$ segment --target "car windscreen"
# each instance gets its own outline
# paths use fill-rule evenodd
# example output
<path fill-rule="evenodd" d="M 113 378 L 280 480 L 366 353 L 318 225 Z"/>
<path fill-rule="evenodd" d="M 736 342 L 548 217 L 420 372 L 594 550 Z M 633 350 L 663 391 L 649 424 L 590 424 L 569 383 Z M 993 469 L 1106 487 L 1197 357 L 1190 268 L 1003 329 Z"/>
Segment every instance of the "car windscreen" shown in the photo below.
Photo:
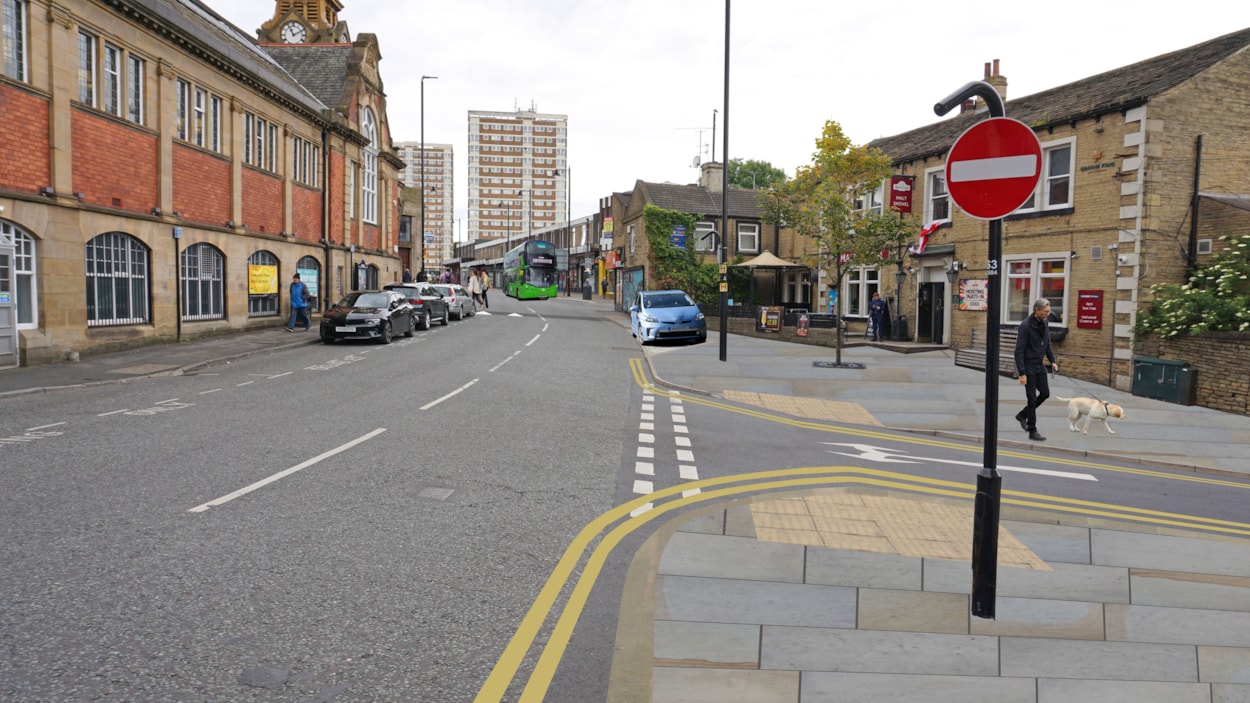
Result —
<path fill-rule="evenodd" d="M 694 305 L 693 301 L 685 294 L 672 294 L 670 295 L 662 295 L 644 296 L 643 299 L 644 306 L 648 308 L 660 308 L 685 307 Z"/>
<path fill-rule="evenodd" d="M 395 291 L 403 295 L 407 298 L 413 298 L 418 297 L 421 293 L 421 289 L 417 287 L 399 286 L 388 286 L 387 290 Z"/>
<path fill-rule="evenodd" d="M 444 296 L 450 296 L 454 292 L 452 287 L 447 285 L 437 285 L 433 287 Z"/>
<path fill-rule="evenodd" d="M 358 308 L 385 308 L 389 306 L 390 296 L 380 293 L 365 293 L 358 296 L 354 302 L 353 307 Z"/>

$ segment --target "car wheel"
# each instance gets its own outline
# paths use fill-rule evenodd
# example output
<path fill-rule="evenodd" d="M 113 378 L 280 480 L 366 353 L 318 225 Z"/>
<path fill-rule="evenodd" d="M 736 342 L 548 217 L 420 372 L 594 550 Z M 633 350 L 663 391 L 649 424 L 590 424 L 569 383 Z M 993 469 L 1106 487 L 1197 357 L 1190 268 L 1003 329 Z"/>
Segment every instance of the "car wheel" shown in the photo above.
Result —
<path fill-rule="evenodd" d="M 444 326 L 449 325 L 450 313 L 450 309 L 445 307 L 443 316 L 440 324 Z"/>
<path fill-rule="evenodd" d="M 385 345 L 391 343 L 393 336 L 393 332 L 390 320 L 382 322 L 381 333 L 379 339 L 380 343 Z"/>
<path fill-rule="evenodd" d="M 327 345 L 331 344 L 335 341 L 334 337 L 324 332 L 320 332 L 320 337 L 322 342 Z"/>
<path fill-rule="evenodd" d="M 407 328 L 405 332 L 405 337 L 411 338 L 415 335 L 416 319 L 414 315 L 409 315 Z"/>
<path fill-rule="evenodd" d="M 459 320 L 463 320 L 464 316 L 464 313 L 462 305 L 457 311 L 456 317 L 455 319 Z"/>
<path fill-rule="evenodd" d="M 422 330 L 429 330 L 431 327 L 431 319 L 428 310 L 422 313 L 420 326 Z"/>

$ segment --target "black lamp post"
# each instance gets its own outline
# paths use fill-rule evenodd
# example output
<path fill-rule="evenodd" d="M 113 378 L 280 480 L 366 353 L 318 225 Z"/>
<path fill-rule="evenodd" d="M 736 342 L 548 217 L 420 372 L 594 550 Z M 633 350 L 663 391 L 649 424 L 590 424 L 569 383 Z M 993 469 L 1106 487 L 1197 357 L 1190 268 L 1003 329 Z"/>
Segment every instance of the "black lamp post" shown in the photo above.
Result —
<path fill-rule="evenodd" d="M 428 79 L 437 79 L 437 77 L 422 75 L 420 79 L 420 201 L 420 230 L 421 242 L 420 251 L 421 261 L 420 270 L 424 272 L 426 268 L 425 251 L 425 235 L 426 229 L 425 206 L 426 189 L 425 178 L 425 153 L 424 130 L 424 82 Z"/>
<path fill-rule="evenodd" d="M 904 283 L 906 279 L 906 274 L 903 269 L 904 244 L 899 242 L 898 247 L 896 280 L 895 311 L 895 317 L 891 327 L 891 339 L 895 341 L 905 341 L 908 335 L 905 328 L 906 324 L 902 316 L 901 297 Z"/>

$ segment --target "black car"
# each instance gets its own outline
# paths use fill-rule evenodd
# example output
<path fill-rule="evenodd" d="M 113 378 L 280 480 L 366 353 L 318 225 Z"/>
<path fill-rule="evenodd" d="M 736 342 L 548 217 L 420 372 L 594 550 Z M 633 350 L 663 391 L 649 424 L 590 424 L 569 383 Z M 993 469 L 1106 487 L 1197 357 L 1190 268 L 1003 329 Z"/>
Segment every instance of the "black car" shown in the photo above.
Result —
<path fill-rule="evenodd" d="M 403 294 L 395 291 L 366 291 L 351 292 L 323 313 L 320 325 L 320 339 L 328 344 L 340 339 L 355 339 L 376 340 L 383 344 L 389 344 L 397 332 L 409 337 L 414 335 L 417 318 L 412 307 Z"/>
<path fill-rule="evenodd" d="M 404 295 L 408 303 L 412 306 L 418 327 L 423 330 L 430 329 L 432 320 L 438 320 L 443 326 L 448 324 L 450 314 L 447 303 L 443 296 L 435 287 L 433 283 L 425 282 L 415 282 L 413 283 L 392 283 L 384 286 L 384 290 L 397 292 Z"/>

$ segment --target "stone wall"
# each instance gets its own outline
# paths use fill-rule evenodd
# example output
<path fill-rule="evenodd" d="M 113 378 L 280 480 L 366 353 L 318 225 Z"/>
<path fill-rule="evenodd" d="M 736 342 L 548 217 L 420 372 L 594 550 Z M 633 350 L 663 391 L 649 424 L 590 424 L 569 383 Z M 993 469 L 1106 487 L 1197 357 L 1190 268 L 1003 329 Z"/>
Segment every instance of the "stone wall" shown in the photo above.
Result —
<path fill-rule="evenodd" d="M 1250 416 L 1250 332 L 1213 332 L 1202 335 L 1163 339 L 1153 334 L 1138 336 L 1135 355 L 1188 362 L 1196 372 L 1196 404 L 1213 409 Z"/>

